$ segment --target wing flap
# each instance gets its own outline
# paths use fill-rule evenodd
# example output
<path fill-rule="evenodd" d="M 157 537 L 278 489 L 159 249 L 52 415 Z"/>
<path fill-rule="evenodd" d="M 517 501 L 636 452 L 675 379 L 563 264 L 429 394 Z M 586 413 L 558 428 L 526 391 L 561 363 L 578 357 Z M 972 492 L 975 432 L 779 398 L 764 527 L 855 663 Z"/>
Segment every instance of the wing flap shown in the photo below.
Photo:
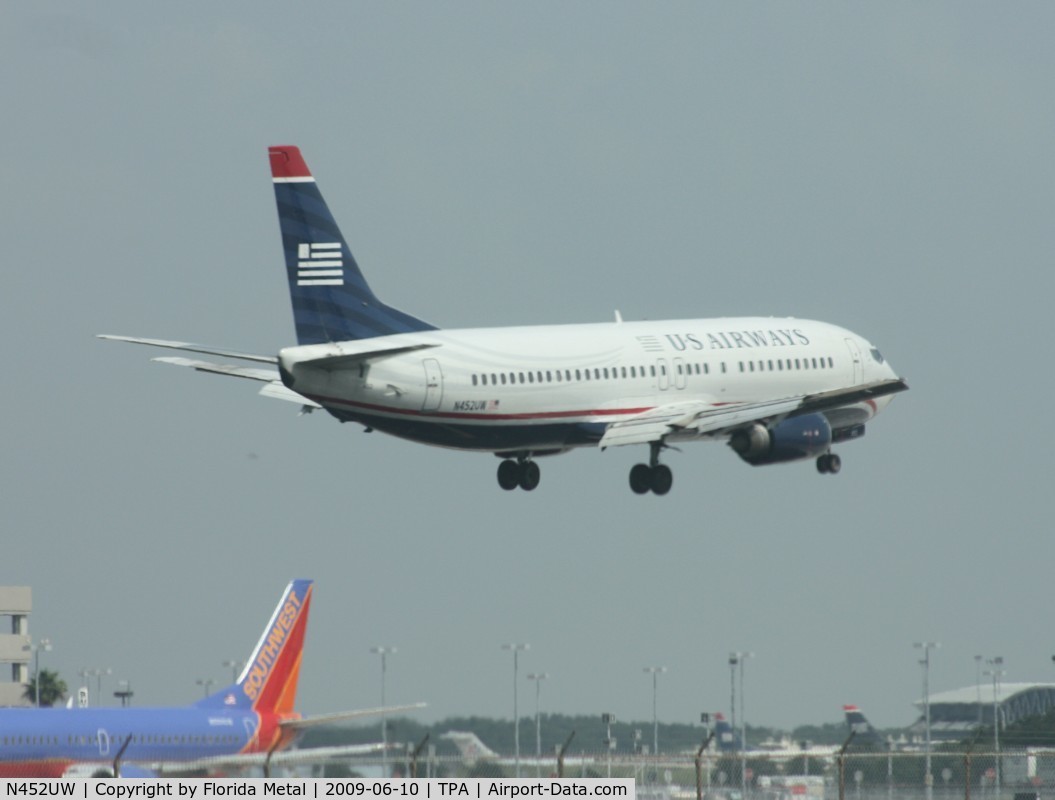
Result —
<path fill-rule="evenodd" d="M 629 419 L 613 423 L 606 431 L 599 444 L 601 448 L 661 441 L 676 430 L 691 430 L 701 436 L 717 436 L 752 422 L 768 422 L 785 417 L 817 412 L 867 401 L 908 389 L 907 382 L 899 378 L 809 395 L 801 395 L 769 401 L 716 407 L 713 403 L 699 402 L 674 403 L 656 407 Z"/>

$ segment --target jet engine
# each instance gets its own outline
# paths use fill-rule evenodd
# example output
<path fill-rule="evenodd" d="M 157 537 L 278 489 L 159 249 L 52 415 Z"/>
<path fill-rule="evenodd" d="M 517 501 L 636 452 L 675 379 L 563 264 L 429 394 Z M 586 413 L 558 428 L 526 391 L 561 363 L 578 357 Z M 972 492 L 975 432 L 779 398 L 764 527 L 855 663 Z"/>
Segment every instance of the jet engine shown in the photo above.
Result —
<path fill-rule="evenodd" d="M 818 412 L 786 419 L 771 427 L 756 423 L 736 431 L 730 436 L 729 445 L 743 460 L 754 466 L 778 463 L 814 457 L 826 453 L 832 442 L 832 429 L 826 417 Z"/>

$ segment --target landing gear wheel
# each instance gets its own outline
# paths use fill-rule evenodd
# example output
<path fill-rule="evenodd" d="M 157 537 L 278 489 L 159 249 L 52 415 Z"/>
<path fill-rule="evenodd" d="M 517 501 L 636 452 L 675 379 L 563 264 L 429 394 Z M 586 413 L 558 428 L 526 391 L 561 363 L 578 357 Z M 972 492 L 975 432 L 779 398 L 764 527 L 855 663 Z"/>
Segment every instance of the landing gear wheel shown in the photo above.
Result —
<path fill-rule="evenodd" d="M 631 469 L 629 477 L 630 487 L 635 494 L 644 494 L 651 490 L 651 468 L 645 464 L 637 464 Z"/>
<path fill-rule="evenodd" d="M 513 490 L 520 484 L 521 476 L 520 465 L 516 461 L 509 459 L 505 459 L 499 465 L 497 475 L 498 482 L 501 488 L 505 490 Z"/>
<path fill-rule="evenodd" d="M 670 468 L 663 464 L 659 464 L 651 469 L 650 483 L 650 487 L 653 493 L 659 496 L 665 495 L 670 491 L 673 481 L 673 477 Z"/>
<path fill-rule="evenodd" d="M 818 471 L 823 474 L 837 474 L 841 469 L 841 457 L 834 453 L 828 453 L 818 457 L 816 462 Z"/>
<path fill-rule="evenodd" d="M 537 487 L 540 481 L 540 467 L 533 461 L 523 461 L 519 466 L 519 484 L 522 489 L 526 491 L 532 491 Z"/>

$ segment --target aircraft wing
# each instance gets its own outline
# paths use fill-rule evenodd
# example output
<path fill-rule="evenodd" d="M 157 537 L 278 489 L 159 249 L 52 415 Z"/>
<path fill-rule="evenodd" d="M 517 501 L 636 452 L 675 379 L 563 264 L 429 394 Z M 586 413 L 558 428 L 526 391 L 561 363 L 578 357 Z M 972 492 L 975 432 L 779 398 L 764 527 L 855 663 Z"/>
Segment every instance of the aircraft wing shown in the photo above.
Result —
<path fill-rule="evenodd" d="M 224 756 L 207 757 L 195 760 L 157 763 L 150 765 L 149 770 L 159 776 L 185 775 L 193 772 L 263 767 L 290 766 L 308 764 L 322 764 L 330 761 L 363 755 L 370 755 L 382 752 L 385 747 L 383 743 L 362 744 L 283 750 L 269 754 L 265 752 L 233 754 Z M 125 766 L 121 765 L 124 773 Z"/>
<path fill-rule="evenodd" d="M 701 401 L 678 402 L 660 406 L 609 426 L 599 443 L 600 448 L 661 441 L 675 431 L 690 431 L 700 436 L 721 436 L 739 427 L 754 422 L 767 423 L 779 419 L 827 410 L 888 395 L 908 389 L 907 383 L 900 378 L 809 395 L 802 395 L 762 402 L 719 406 Z"/>
<path fill-rule="evenodd" d="M 420 702 L 409 704 L 331 713 L 293 719 L 282 720 L 279 724 L 284 729 L 299 731 L 308 728 L 321 725 L 325 725 L 368 716 L 379 716 L 383 714 L 388 714 L 425 708 L 428 704 Z"/>

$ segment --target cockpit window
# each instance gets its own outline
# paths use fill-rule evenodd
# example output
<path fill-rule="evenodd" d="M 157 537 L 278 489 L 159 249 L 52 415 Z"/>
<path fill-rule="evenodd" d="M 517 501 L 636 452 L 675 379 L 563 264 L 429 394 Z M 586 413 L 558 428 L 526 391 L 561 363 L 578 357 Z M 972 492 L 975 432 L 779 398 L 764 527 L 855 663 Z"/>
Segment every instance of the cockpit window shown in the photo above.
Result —
<path fill-rule="evenodd" d="M 871 354 L 877 363 L 882 364 L 884 363 L 884 359 L 882 355 L 878 349 L 873 347 L 870 351 Z"/>

